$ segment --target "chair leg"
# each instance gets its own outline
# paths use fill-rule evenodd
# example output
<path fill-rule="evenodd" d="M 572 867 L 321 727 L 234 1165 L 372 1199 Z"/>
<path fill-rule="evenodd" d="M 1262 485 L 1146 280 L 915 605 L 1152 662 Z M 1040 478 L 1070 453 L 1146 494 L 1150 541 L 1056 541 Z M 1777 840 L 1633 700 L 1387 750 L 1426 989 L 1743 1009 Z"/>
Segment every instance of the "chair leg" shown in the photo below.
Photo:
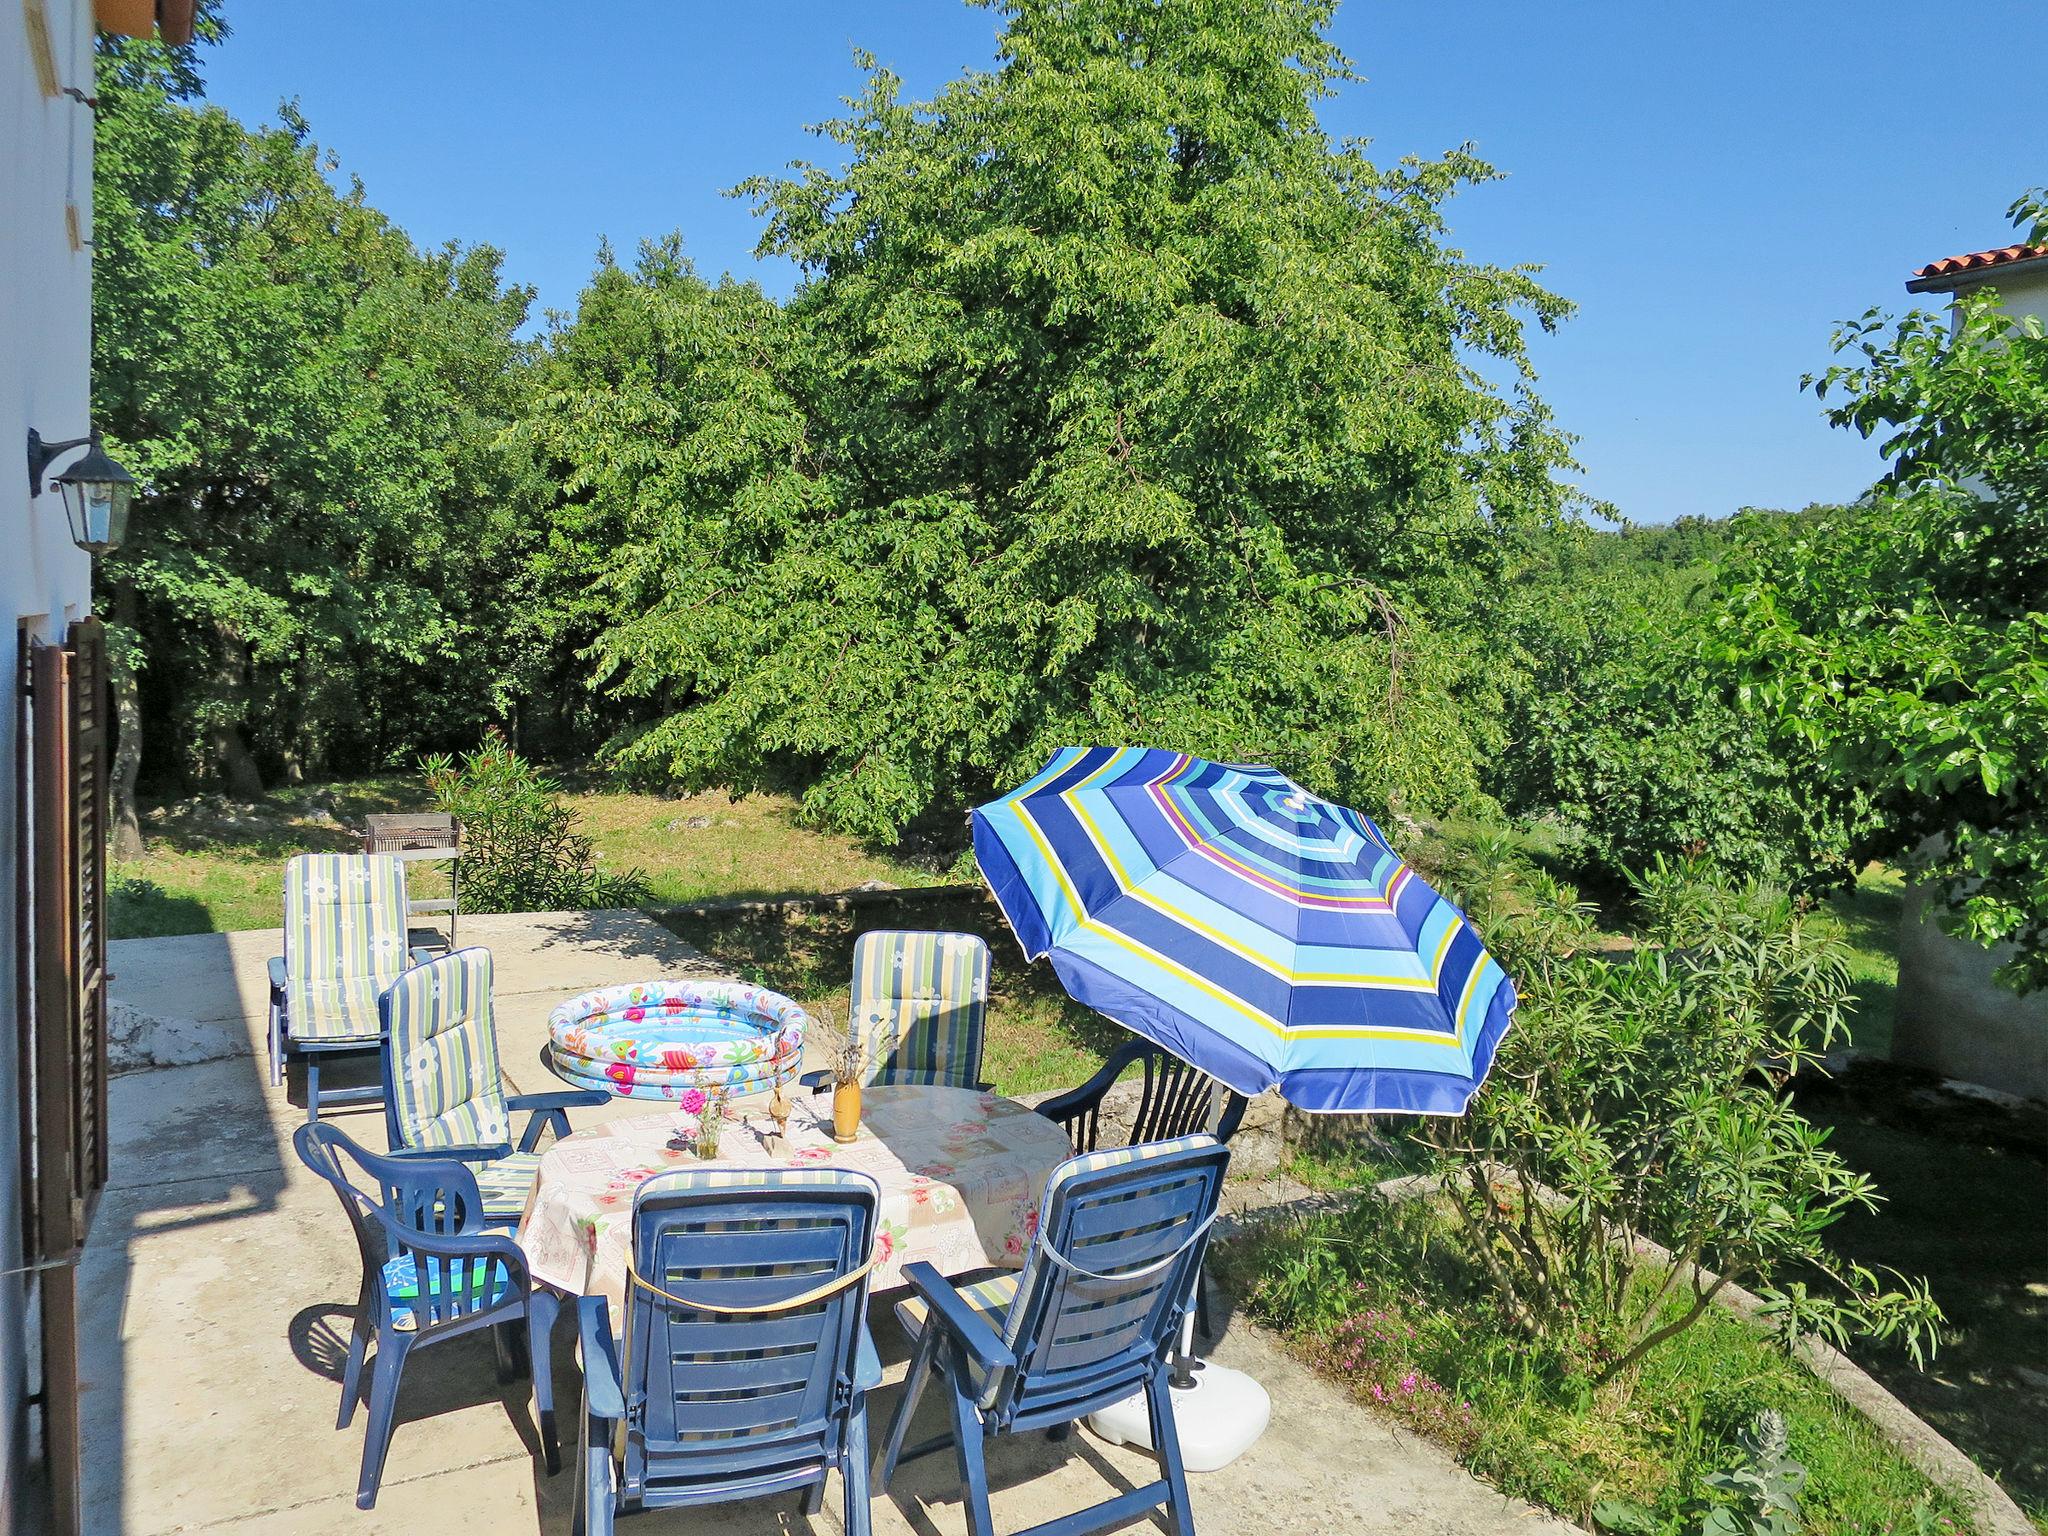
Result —
<path fill-rule="evenodd" d="M 517 1379 L 518 1370 L 509 1331 L 513 1324 L 494 1324 L 489 1330 L 492 1342 L 496 1379 L 501 1384 L 507 1384 Z"/>
<path fill-rule="evenodd" d="M 808 1517 L 815 1517 L 823 1512 L 827 1474 L 822 1471 L 817 1480 L 806 1487 L 801 1504 L 802 1512 Z"/>
<path fill-rule="evenodd" d="M 532 1378 L 537 1421 L 547 1474 L 553 1475 L 561 1469 L 560 1442 L 552 1386 L 552 1335 L 561 1305 L 560 1296 L 545 1287 L 536 1286 L 528 1302 L 527 1317 L 527 1347 Z"/>
<path fill-rule="evenodd" d="M 367 1510 L 374 1507 L 393 1427 L 399 1384 L 409 1345 L 394 1329 L 380 1329 L 372 1365 L 372 1383 L 364 1449 L 357 1498 L 358 1508 Z"/>
<path fill-rule="evenodd" d="M 864 1397 L 856 1403 L 848 1424 L 846 1447 L 842 1468 L 845 1514 L 844 1522 L 845 1536 L 870 1536 L 871 1526 L 867 1406 Z"/>
<path fill-rule="evenodd" d="M 318 1055 L 308 1053 L 305 1058 L 306 1062 L 306 1077 L 307 1119 L 309 1124 L 319 1122 L 319 1076 Z"/>
<path fill-rule="evenodd" d="M 371 1309 L 376 1298 L 366 1290 L 359 1299 L 343 1373 L 341 1399 L 336 1429 L 346 1429 L 352 1420 L 360 1395 L 361 1377 L 368 1342 L 373 1329 Z"/>
<path fill-rule="evenodd" d="M 282 1029 L 282 1012 L 274 1002 L 269 1009 L 268 1024 L 268 1039 L 270 1082 L 271 1087 L 283 1086 L 284 1078 Z"/>
<path fill-rule="evenodd" d="M 967 1519 L 970 1536 L 995 1536 L 989 1500 L 984 1453 L 984 1436 L 978 1414 L 970 1395 L 966 1362 L 956 1356 L 948 1373 L 948 1383 L 957 1462 L 962 1485 L 963 1509 Z"/>
<path fill-rule="evenodd" d="M 1212 1345 L 1216 1338 L 1211 1310 L 1210 1289 L 1205 1273 L 1198 1272 L 1196 1283 L 1196 1334 L 1204 1345 Z"/>
<path fill-rule="evenodd" d="M 1186 1472 L 1182 1459 L 1172 1407 L 1169 1366 L 1163 1361 L 1156 1367 L 1146 1390 L 1148 1416 L 1154 1445 L 1168 1489 L 1166 1508 L 1170 1536 L 1194 1536 L 1194 1525 L 1188 1494 Z"/>
<path fill-rule="evenodd" d="M 886 1493 L 903 1449 L 910 1424 L 928 1379 L 937 1343 L 937 1327 L 929 1324 L 921 1334 L 911 1360 L 901 1396 L 887 1434 L 876 1478 L 880 1491 Z"/>

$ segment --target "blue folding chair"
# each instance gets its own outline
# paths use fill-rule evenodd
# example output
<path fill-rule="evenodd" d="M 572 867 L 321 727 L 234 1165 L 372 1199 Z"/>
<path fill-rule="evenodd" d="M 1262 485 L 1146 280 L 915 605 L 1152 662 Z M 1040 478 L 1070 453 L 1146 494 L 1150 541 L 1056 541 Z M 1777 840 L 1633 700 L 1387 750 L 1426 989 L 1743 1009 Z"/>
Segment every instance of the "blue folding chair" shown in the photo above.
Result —
<path fill-rule="evenodd" d="M 367 1151 L 330 1123 L 310 1122 L 294 1132 L 295 1148 L 306 1165 L 335 1188 L 355 1234 L 364 1268 L 344 1372 L 337 1428 L 347 1428 L 357 1405 L 368 1346 L 374 1342 L 369 1410 L 357 1497 L 358 1508 L 374 1507 L 393 1427 L 400 1376 L 412 1351 L 483 1328 L 492 1328 L 501 1381 L 514 1378 L 522 1352 L 534 1369 L 544 1456 L 550 1474 L 559 1468 L 546 1361 L 549 1326 L 556 1309 L 538 1307 L 523 1252 L 507 1234 L 483 1231 L 481 1198 L 471 1171 L 459 1161 L 385 1157 Z M 350 1167 L 385 1195 L 381 1202 L 352 1180 Z"/>
<path fill-rule="evenodd" d="M 903 1272 L 916 1294 L 898 1305 L 897 1316 L 915 1342 L 908 1377 L 881 1459 L 879 1481 L 885 1491 L 899 1461 L 953 1444 L 972 1536 L 993 1536 L 983 1442 L 1001 1435 L 1063 1428 L 1079 1418 L 1143 1390 L 1162 1478 L 1091 1507 L 1033 1527 L 1030 1536 L 1075 1536 L 1119 1526 L 1163 1505 L 1172 1536 L 1193 1536 L 1192 1518 L 1169 1388 L 1169 1354 L 1183 1326 L 1217 1210 L 1228 1154 L 1211 1136 L 1202 1134 L 1074 1157 L 1054 1171 L 1044 1196 L 1036 1239 L 1022 1271 L 957 1288 L 927 1263 L 913 1263 Z M 906 1451 L 904 1442 L 919 1399 L 935 1372 L 944 1381 L 950 1400 L 951 1433 Z"/>
<path fill-rule="evenodd" d="M 880 1367 L 864 1322 L 869 1274 L 873 1266 L 878 1186 L 868 1176 L 839 1169 L 761 1170 L 701 1169 L 660 1174 L 635 1193 L 622 1364 L 605 1297 L 585 1297 L 578 1307 L 586 1402 L 578 1461 L 582 1485 L 572 1529 L 607 1536 L 618 1514 L 712 1503 L 803 1489 L 808 1514 L 821 1510 L 827 1474 L 836 1468 L 844 1480 L 847 1536 L 869 1536 L 867 1392 L 880 1383 Z"/>
<path fill-rule="evenodd" d="M 489 1225 L 517 1225 L 537 1176 L 541 1135 L 551 1126 L 559 1137 L 570 1133 L 566 1109 L 607 1105 L 612 1097 L 601 1090 L 563 1090 L 507 1097 L 502 1079 L 493 1012 L 493 961 L 489 950 L 472 946 L 417 964 L 402 972 L 381 996 L 383 1091 L 389 1144 L 395 1154 L 453 1158 L 472 1165 L 483 1200 L 484 1221 Z M 512 1115 L 530 1114 L 515 1150 L 510 1140 Z"/>

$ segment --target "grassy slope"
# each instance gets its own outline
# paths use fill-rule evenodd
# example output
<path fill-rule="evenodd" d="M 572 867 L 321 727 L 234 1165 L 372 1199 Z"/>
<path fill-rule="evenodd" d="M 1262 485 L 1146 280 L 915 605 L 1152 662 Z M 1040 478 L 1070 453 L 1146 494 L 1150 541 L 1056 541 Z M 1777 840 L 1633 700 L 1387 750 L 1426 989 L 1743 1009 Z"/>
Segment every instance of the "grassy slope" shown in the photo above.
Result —
<path fill-rule="evenodd" d="M 282 862 L 294 852 L 357 848 L 363 816 L 376 811 L 419 809 L 424 802 L 416 779 L 392 778 L 276 791 L 245 811 L 214 801 L 155 808 L 146 826 L 148 857 L 116 867 L 111 926 L 116 938 L 277 926 L 280 919 Z M 863 849 L 850 840 L 796 826 L 794 800 L 781 796 L 704 794 L 681 800 L 611 792 L 573 794 L 582 827 L 608 868 L 638 867 L 647 878 L 650 905 L 744 896 L 778 896 L 850 889 L 872 880 L 900 886 L 934 883 L 935 873 Z"/>
<path fill-rule="evenodd" d="M 1801 1505 L 1805 1528 L 1816 1536 L 1875 1536 L 1913 1528 L 1913 1513 L 1954 1514 L 1955 1506 L 1818 1380 L 1740 1318 L 1718 1310 L 1647 1357 L 1633 1378 L 1596 1388 L 1559 1353 L 1532 1345 L 1484 1304 L 1484 1285 L 1458 1269 L 1428 1213 L 1411 1207 L 1398 1218 L 1377 1202 L 1349 1215 L 1325 1214 L 1229 1246 L 1218 1262 L 1256 1312 L 1280 1326 L 1298 1351 L 1377 1409 L 1437 1443 L 1497 1486 L 1587 1524 L 1601 1500 L 1624 1499 L 1650 1510 L 1657 1536 L 1679 1536 L 1696 1524 L 1688 1512 L 1705 1476 L 1741 1463 L 1737 1435 L 1766 1407 L 1785 1415 L 1795 1456 L 1810 1470 Z"/>

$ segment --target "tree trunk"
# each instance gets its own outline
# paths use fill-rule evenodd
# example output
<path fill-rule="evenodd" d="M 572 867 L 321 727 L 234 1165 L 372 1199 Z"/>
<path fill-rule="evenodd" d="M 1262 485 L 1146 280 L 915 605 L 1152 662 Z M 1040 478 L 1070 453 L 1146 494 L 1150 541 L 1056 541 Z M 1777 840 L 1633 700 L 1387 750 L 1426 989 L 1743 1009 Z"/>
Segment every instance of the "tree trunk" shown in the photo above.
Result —
<path fill-rule="evenodd" d="M 146 853 L 135 799 L 142 757 L 141 717 L 137 669 L 141 639 L 135 627 L 136 598 L 132 582 L 122 580 L 115 587 L 116 632 L 109 647 L 110 685 L 116 726 L 115 747 L 110 770 L 111 819 L 110 854 L 115 862 L 141 859 Z"/>
<path fill-rule="evenodd" d="M 218 729 L 216 739 L 219 764 L 229 794 L 240 799 L 253 799 L 263 795 L 264 787 L 259 769 L 245 742 L 239 727 L 231 725 Z"/>

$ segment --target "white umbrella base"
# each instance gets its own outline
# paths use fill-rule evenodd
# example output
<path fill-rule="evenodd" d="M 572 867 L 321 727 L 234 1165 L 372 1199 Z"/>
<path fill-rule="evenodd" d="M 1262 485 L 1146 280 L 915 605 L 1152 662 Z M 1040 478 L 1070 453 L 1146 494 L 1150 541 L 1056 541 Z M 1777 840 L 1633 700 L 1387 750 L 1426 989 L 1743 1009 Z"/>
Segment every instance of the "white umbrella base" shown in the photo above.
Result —
<path fill-rule="evenodd" d="M 1190 1473 L 1220 1470 L 1242 1455 L 1263 1433 L 1270 1419 L 1271 1400 L 1263 1386 L 1244 1372 L 1204 1362 L 1192 1362 L 1192 1385 L 1171 1387 L 1175 1425 L 1185 1464 Z M 1091 1432 L 1109 1443 L 1154 1449 L 1145 1398 L 1142 1392 L 1089 1416 L 1085 1421 Z"/>

